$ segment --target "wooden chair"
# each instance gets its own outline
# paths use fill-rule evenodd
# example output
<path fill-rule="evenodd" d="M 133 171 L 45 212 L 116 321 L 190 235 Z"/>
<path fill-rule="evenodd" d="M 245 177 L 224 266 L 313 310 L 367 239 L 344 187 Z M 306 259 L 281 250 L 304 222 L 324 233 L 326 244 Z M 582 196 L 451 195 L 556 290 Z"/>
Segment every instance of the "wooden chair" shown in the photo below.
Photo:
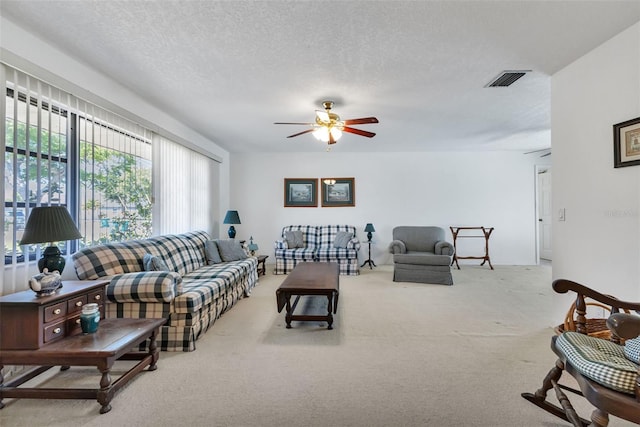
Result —
<path fill-rule="evenodd" d="M 606 381 L 595 382 L 593 373 L 590 377 L 585 376 L 585 364 L 577 360 L 571 348 L 571 337 L 589 341 L 597 346 L 610 347 L 619 352 L 621 348 L 619 344 L 620 339 L 632 339 L 640 336 L 640 316 L 619 312 L 626 311 L 640 313 L 640 303 L 626 302 L 600 293 L 580 284 L 568 280 L 560 279 L 553 282 L 553 289 L 559 293 L 576 292 L 576 332 L 566 332 L 562 335 L 552 337 L 551 348 L 558 357 L 555 365 L 544 378 L 542 387 L 534 393 L 522 393 L 522 397 L 550 413 L 567 421 L 576 427 L 594 426 L 603 427 L 608 425 L 610 415 L 640 424 L 640 369 L 637 364 L 630 362 L 636 369 L 635 375 L 627 369 L 627 379 L 632 378 L 632 385 L 624 392 L 613 389 L 611 384 L 603 385 Z M 587 336 L 586 297 L 611 307 L 611 314 L 606 323 L 612 332 L 610 340 Z M 579 417 L 563 390 L 585 397 L 595 408 L 591 415 L 591 421 Z M 569 373 L 578 382 L 579 390 L 574 389 L 558 383 L 563 372 Z M 561 407 L 555 405 L 546 400 L 547 392 L 553 388 Z"/>

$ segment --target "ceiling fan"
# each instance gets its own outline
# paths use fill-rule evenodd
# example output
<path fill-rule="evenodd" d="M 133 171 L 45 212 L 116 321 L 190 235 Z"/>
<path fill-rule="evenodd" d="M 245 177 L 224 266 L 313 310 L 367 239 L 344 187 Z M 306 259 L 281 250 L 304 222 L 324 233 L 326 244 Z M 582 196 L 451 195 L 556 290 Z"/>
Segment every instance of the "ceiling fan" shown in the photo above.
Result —
<path fill-rule="evenodd" d="M 335 144 L 342 135 L 343 131 L 370 138 L 376 135 L 374 133 L 350 127 L 350 125 L 378 123 L 378 119 L 374 117 L 370 117 L 355 119 L 343 120 L 336 114 L 330 111 L 333 106 L 333 101 L 324 101 L 323 104 L 325 111 L 320 110 L 316 110 L 316 117 L 314 123 L 301 123 L 279 122 L 273 124 L 302 125 L 312 126 L 311 128 L 295 134 L 287 136 L 287 139 L 308 133 L 313 133 L 315 138 L 331 145 Z"/>

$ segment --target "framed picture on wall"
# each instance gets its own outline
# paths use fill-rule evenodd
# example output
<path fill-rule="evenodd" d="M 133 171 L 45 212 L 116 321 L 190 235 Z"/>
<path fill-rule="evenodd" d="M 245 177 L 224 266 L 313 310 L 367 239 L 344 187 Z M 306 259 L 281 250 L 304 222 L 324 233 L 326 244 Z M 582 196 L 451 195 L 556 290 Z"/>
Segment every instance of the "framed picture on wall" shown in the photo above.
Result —
<path fill-rule="evenodd" d="M 284 207 L 317 207 L 317 182 L 318 182 L 317 178 L 284 178 Z"/>
<path fill-rule="evenodd" d="M 322 194 L 321 203 L 322 207 L 338 207 L 355 206 L 355 178 L 321 178 Z"/>
<path fill-rule="evenodd" d="M 617 168 L 635 165 L 640 165 L 640 117 L 613 125 L 614 139 L 614 167 Z"/>

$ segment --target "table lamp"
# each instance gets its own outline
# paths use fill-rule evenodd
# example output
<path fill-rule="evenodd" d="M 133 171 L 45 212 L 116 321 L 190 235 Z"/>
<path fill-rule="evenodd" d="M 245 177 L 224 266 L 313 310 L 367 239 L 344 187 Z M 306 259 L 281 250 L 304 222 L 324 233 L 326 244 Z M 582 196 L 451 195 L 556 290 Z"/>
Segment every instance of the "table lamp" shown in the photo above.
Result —
<path fill-rule="evenodd" d="M 236 235 L 236 231 L 234 226 L 232 225 L 235 224 L 241 224 L 241 222 L 239 216 L 238 211 L 234 210 L 228 210 L 225 216 L 223 223 L 226 224 L 232 224 L 229 228 L 228 232 L 229 238 L 234 239 Z"/>
<path fill-rule="evenodd" d="M 253 242 L 253 238 L 251 235 L 250 240 L 250 242 L 248 246 L 248 248 L 252 256 L 255 256 L 255 251 L 259 250 L 258 249 L 258 245 Z"/>
<path fill-rule="evenodd" d="M 33 208 L 30 212 L 23 236 L 19 244 L 23 245 L 50 242 L 50 245 L 44 250 L 42 258 L 38 262 L 38 267 L 41 274 L 46 267 L 50 273 L 57 270 L 61 275 L 65 266 L 65 259 L 62 255 L 58 247 L 53 245 L 53 242 L 57 242 L 78 239 L 82 237 L 65 206 L 44 206 Z"/>
<path fill-rule="evenodd" d="M 367 236 L 369 243 L 372 239 L 372 232 L 375 232 L 375 229 L 372 223 L 367 223 L 365 227 L 364 231 L 367 232 Z"/>

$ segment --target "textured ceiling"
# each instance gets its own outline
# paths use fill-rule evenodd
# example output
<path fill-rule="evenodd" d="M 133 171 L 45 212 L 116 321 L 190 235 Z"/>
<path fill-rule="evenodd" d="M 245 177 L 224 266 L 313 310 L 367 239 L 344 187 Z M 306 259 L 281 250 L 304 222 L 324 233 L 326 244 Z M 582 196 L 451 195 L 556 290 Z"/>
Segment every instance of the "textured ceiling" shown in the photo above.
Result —
<path fill-rule="evenodd" d="M 324 151 L 324 146 L 308 134 L 290 139 L 284 137 L 306 129 L 302 126 L 273 125 L 276 121 L 311 122 L 324 99 L 335 101 L 334 111 L 344 119 L 376 116 L 381 123 L 355 126 L 378 134 L 372 139 L 346 134 L 332 150 L 357 152 L 498 149 L 531 150 L 550 146 L 550 75 L 640 20 L 640 1 L 312 1 L 1 1 L 0 10 L 3 16 L 65 50 L 69 54 L 105 73 L 231 152 Z M 501 70 L 533 70 L 508 88 L 484 88 Z"/>

